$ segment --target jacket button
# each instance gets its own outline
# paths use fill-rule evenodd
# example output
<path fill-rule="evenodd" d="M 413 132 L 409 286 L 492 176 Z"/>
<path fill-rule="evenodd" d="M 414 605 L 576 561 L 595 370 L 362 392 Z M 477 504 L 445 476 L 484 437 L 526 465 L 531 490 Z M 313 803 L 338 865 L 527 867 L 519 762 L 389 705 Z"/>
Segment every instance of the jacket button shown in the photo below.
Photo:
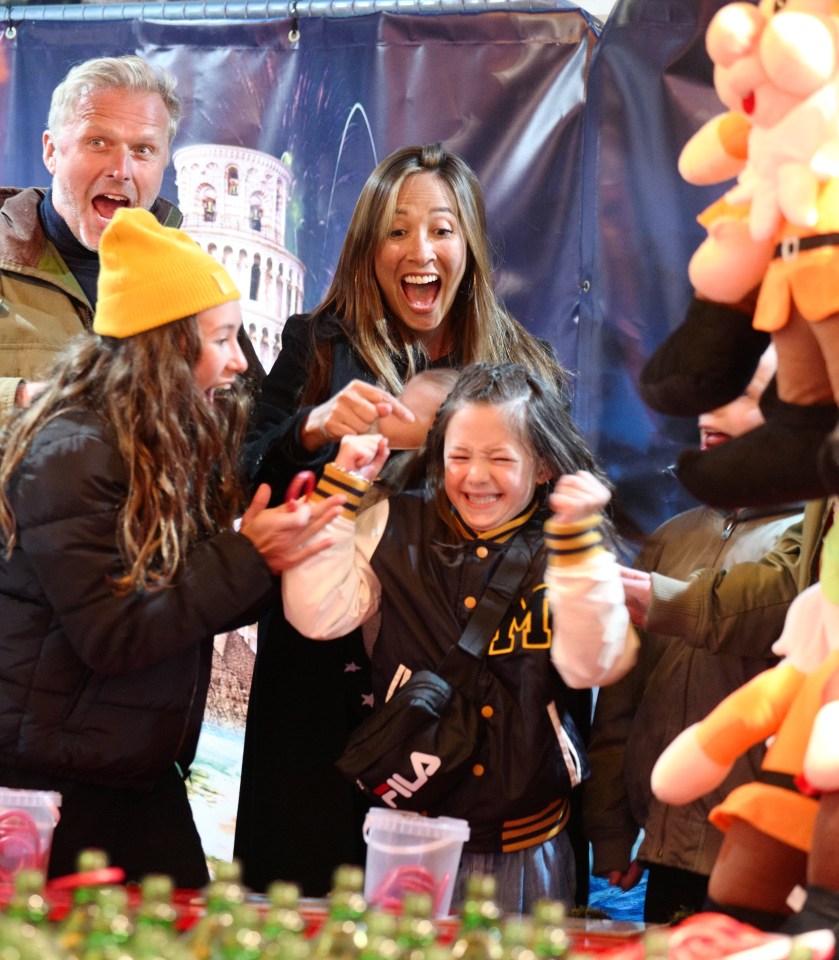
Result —
<path fill-rule="evenodd" d="M 473 609 L 477 606 L 477 601 L 475 597 L 469 596 L 464 599 L 464 606 L 468 609 Z"/>
<path fill-rule="evenodd" d="M 483 559 L 487 557 L 489 552 L 487 547 L 482 545 L 476 549 L 476 553 L 479 558 Z"/>
<path fill-rule="evenodd" d="M 477 777 L 482 777 L 485 772 L 485 767 L 481 764 L 475 764 L 472 769 L 473 775 Z"/>
<path fill-rule="evenodd" d="M 487 719 L 491 718 L 494 714 L 494 708 L 490 705 L 484 705 L 481 709 L 481 716 Z"/>

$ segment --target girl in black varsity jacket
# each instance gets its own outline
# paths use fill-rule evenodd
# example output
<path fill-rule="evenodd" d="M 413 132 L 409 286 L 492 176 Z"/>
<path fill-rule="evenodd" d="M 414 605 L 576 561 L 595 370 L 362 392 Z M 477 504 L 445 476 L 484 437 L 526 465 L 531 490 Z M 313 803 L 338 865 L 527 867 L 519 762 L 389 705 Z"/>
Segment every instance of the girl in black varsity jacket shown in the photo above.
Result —
<path fill-rule="evenodd" d="M 478 760 L 430 814 L 465 818 L 471 825 L 454 892 L 458 903 L 468 874 L 488 871 L 497 876 L 500 906 L 508 912 L 528 911 L 537 898 L 550 896 L 573 904 L 575 875 L 572 849 L 565 832 L 571 788 L 589 774 L 582 743 L 566 709 L 567 689 L 606 684 L 624 674 L 634 660 L 637 642 L 629 621 L 615 557 L 604 549 L 600 511 L 610 499 L 607 487 L 589 472 L 578 470 L 584 445 L 556 389 L 519 365 L 478 363 L 464 369 L 439 412 L 425 447 L 425 489 L 398 491 L 359 511 L 359 503 L 388 456 L 387 442 L 379 433 L 345 438 L 334 463 L 328 465 L 314 495 L 343 491 L 349 501 L 343 515 L 332 523 L 333 546 L 283 575 L 284 604 L 289 620 L 304 634 L 320 640 L 340 636 L 379 613 L 381 622 L 372 652 L 374 698 L 382 704 L 414 670 L 434 669 L 448 649 L 456 643 L 501 559 L 514 543 L 530 557 L 514 600 L 490 642 L 475 691 L 486 727 Z"/>

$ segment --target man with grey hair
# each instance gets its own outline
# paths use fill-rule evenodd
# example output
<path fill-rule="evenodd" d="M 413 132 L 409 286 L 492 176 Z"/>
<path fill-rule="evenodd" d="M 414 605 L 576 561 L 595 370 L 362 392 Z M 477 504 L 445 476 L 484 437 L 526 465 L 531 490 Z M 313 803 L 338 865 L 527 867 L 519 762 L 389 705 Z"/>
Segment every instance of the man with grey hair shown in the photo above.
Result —
<path fill-rule="evenodd" d="M 173 77 L 136 56 L 94 58 L 72 68 L 53 93 L 46 131 L 43 135 L 43 161 L 52 178 L 51 188 L 0 189 L 0 416 L 15 406 L 27 406 L 38 389 L 38 383 L 47 373 L 55 356 L 73 335 L 91 328 L 99 269 L 98 247 L 103 231 L 119 207 L 148 208 L 164 226 L 179 226 L 183 217 L 174 205 L 158 196 L 182 110 Z"/>

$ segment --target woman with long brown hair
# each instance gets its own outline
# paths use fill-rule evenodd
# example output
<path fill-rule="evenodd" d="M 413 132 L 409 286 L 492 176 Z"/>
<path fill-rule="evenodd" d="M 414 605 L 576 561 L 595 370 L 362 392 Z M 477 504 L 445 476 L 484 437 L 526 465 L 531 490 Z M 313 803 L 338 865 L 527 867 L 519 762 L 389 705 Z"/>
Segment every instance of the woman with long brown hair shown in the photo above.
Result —
<path fill-rule="evenodd" d="M 310 314 L 291 316 L 284 327 L 281 352 L 263 384 L 254 427 L 245 446 L 250 479 L 270 483 L 275 497 L 281 498 L 296 469 L 319 469 L 332 458 L 343 435 L 364 433 L 390 413 L 408 422 L 413 414 L 396 398 L 414 372 L 437 367 L 459 368 L 474 361 L 518 362 L 561 387 L 568 379 L 547 346 L 528 333 L 507 311 L 494 292 L 483 193 L 476 174 L 463 159 L 438 144 L 402 148 L 384 159 L 369 175 L 354 210 L 332 282 L 322 302 Z M 287 623 L 279 599 L 259 624 L 259 642 L 250 696 L 234 854 L 242 860 L 246 883 L 257 890 L 280 878 L 297 881 L 308 896 L 326 894 L 336 864 L 363 861 L 360 800 L 334 767 L 350 732 L 369 712 L 372 702 L 368 660 L 359 631 L 325 646 L 311 644 Z"/>

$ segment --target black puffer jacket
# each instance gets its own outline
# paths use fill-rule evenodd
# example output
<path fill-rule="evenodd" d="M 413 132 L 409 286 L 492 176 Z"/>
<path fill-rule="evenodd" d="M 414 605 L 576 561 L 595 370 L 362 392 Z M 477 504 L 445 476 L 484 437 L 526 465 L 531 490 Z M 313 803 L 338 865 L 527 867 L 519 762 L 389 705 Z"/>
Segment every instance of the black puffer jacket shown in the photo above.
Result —
<path fill-rule="evenodd" d="M 0 557 L 0 765 L 118 787 L 147 788 L 176 761 L 185 769 L 193 758 L 208 687 L 214 635 L 235 625 L 252 623 L 278 585 L 250 540 L 230 530 L 208 539 L 194 549 L 177 584 L 163 591 L 116 596 L 107 580 L 122 570 L 115 538 L 118 515 L 126 496 L 127 474 L 114 437 L 103 420 L 93 412 L 77 410 L 57 417 L 39 432 L 10 486 L 10 496 L 18 527 L 18 543 L 9 561 Z"/>

